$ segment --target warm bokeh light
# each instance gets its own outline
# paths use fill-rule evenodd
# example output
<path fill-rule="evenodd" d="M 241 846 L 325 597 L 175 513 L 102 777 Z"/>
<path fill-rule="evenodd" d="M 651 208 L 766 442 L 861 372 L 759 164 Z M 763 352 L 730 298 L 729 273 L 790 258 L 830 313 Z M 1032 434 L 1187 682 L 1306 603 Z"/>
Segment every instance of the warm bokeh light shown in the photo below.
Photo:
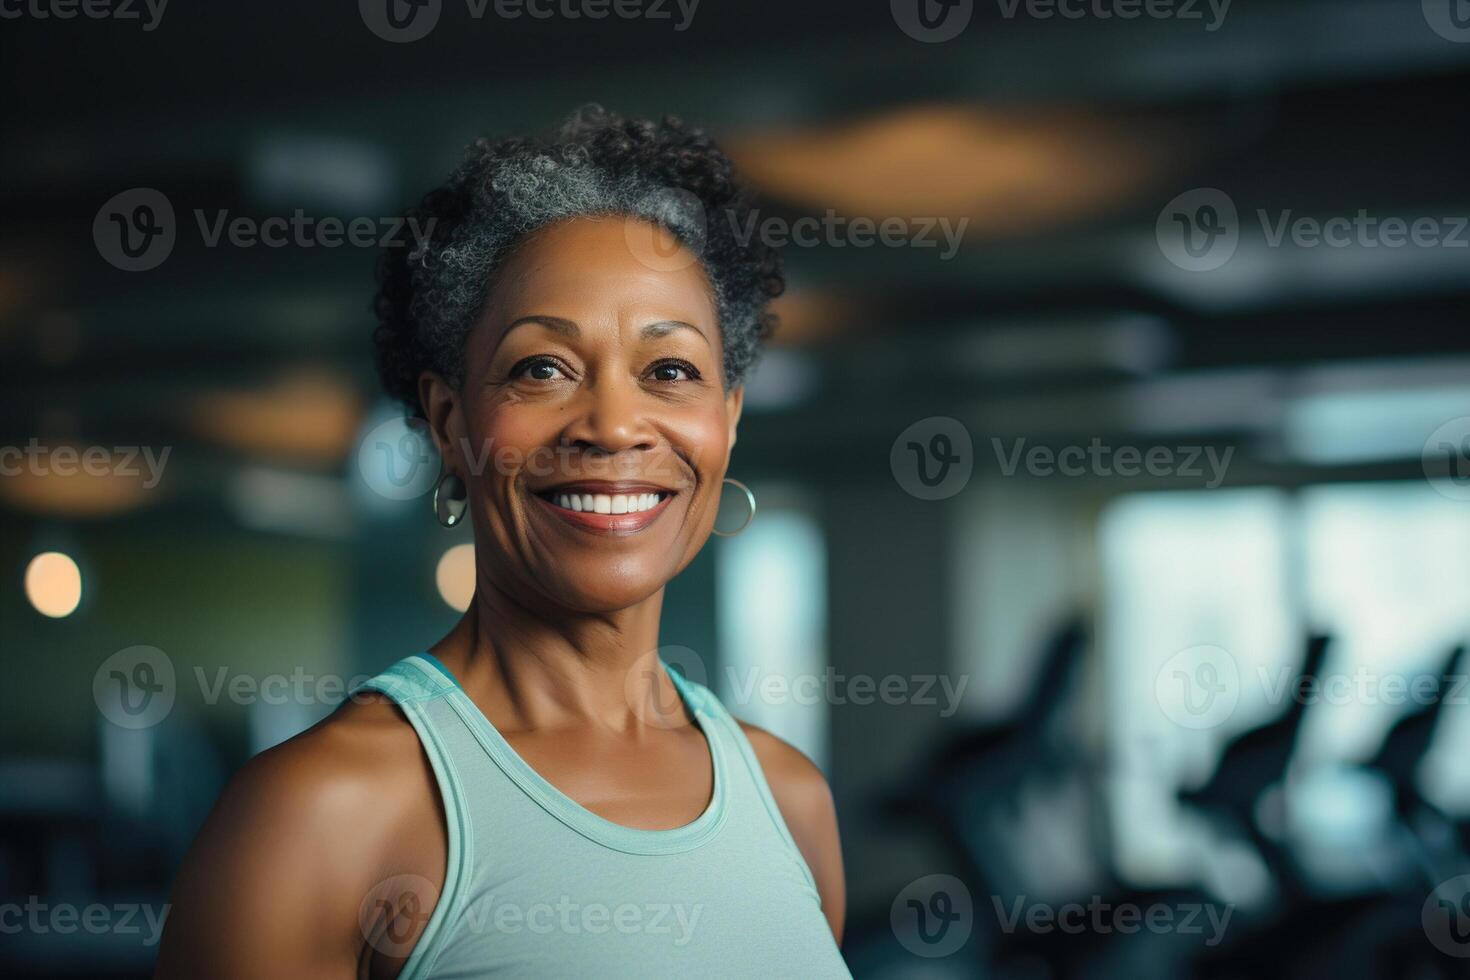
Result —
<path fill-rule="evenodd" d="M 462 612 L 468 609 L 474 593 L 476 580 L 473 545 L 465 543 L 453 546 L 446 551 L 439 561 L 436 571 L 436 583 L 441 597 L 451 607 Z"/>
<path fill-rule="evenodd" d="M 25 593 L 32 605 L 42 614 L 54 618 L 63 618 L 74 612 L 80 603 L 82 594 L 82 579 L 79 567 L 71 557 L 59 552 L 45 552 L 34 557 L 27 567 L 24 580 Z"/>
<path fill-rule="evenodd" d="M 5 459 L 10 470 L 0 482 L 0 503 L 26 512 L 64 517 L 107 517 L 132 511 L 157 498 L 153 493 L 162 483 L 173 447 L 126 447 L 116 450 L 101 447 L 66 444 L 44 445 L 36 440 L 34 453 L 28 445 L 24 456 Z"/>
<path fill-rule="evenodd" d="M 255 456 L 309 462 L 340 461 L 351 448 L 362 414 L 361 401 L 350 380 L 333 371 L 316 368 L 303 368 L 287 372 L 270 385 L 257 388 L 211 391 L 196 398 L 187 415 L 196 433 L 209 441 Z"/>
<path fill-rule="evenodd" d="M 772 197 L 815 209 L 831 207 L 844 216 L 968 218 L 968 233 L 977 237 L 1030 232 L 1093 216 L 1119 204 L 1161 174 L 1178 148 L 1180 136 L 1164 121 L 1058 108 L 1027 107 L 1024 111 L 957 105 L 915 105 L 830 126 L 766 131 L 727 138 L 726 147 L 745 174 Z"/>

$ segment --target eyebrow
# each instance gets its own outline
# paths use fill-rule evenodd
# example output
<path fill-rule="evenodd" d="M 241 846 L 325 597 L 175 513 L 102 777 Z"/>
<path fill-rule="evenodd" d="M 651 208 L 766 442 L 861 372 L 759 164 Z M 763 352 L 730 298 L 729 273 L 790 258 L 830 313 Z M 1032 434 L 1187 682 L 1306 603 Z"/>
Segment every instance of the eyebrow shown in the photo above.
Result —
<path fill-rule="evenodd" d="M 582 333 L 579 327 L 574 321 L 560 317 L 535 314 L 521 317 L 511 322 L 501 336 L 502 341 L 515 327 L 528 323 L 535 323 L 571 338 L 579 337 Z M 680 329 L 692 330 L 708 343 L 708 339 L 703 331 L 688 322 L 676 320 L 661 320 L 645 325 L 640 332 L 641 339 L 658 339 Z"/>

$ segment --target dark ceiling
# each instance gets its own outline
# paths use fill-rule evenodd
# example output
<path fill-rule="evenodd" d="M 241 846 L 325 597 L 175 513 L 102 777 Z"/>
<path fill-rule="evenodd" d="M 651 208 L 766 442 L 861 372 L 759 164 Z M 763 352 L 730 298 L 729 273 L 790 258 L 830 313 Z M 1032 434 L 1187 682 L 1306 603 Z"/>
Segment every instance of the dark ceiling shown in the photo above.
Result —
<path fill-rule="evenodd" d="M 1303 366 L 1326 361 L 1441 358 L 1462 365 L 1470 350 L 1470 247 L 1424 250 L 1271 248 L 1245 223 L 1239 259 L 1216 276 L 1185 272 L 1164 263 L 1151 236 L 1162 206 L 1194 187 L 1225 188 L 1244 214 L 1447 216 L 1470 214 L 1465 166 L 1470 98 L 1470 46 L 1436 35 L 1416 2 L 1235 1 L 1218 31 L 1194 21 L 1006 17 L 1007 3 L 979 3 L 964 35 L 945 44 L 921 44 L 898 30 L 887 2 L 700 2 L 686 31 L 667 20 L 474 18 L 463 0 L 448 0 L 434 33 L 417 43 L 389 44 L 371 33 L 352 2 L 209 4 L 172 0 L 154 31 L 125 21 L 10 19 L 0 25 L 7 99 L 0 166 L 0 381 L 7 387 L 6 439 L 56 424 L 94 434 L 150 426 L 188 443 L 171 419 L 180 399 L 265 382 L 293 363 L 343 368 L 367 392 L 371 251 L 363 249 L 209 249 L 185 236 L 163 269 L 133 275 L 101 260 L 89 233 L 101 202 L 129 186 L 159 187 L 183 210 L 289 213 L 296 193 L 310 205 L 311 186 L 290 184 L 272 200 L 259 181 L 261 147 L 343 147 L 389 174 L 372 205 L 390 214 L 447 172 L 470 137 L 542 126 L 589 99 L 632 114 L 677 113 L 710 126 L 737 151 L 774 134 L 816 134 L 898 118 L 915 107 L 976 107 L 1000 133 L 1022 132 L 1076 165 L 1040 188 L 1062 194 L 1095 181 L 1112 189 L 1085 207 L 976 234 L 950 262 L 918 249 L 788 249 L 793 294 L 828 312 L 823 330 L 793 325 L 796 354 L 818 359 L 829 399 L 804 409 L 809 426 L 892 425 L 914 413 L 1040 391 L 1111 390 L 1146 374 Z M 1063 344 L 1122 317 L 1146 321 L 1158 341 L 1145 359 L 1020 357 L 1014 370 L 953 356 L 956 340 L 1022 330 Z M 793 217 L 820 211 L 803 193 L 764 183 L 769 213 Z M 1139 169 L 1071 138 L 1085 130 L 1145 150 Z M 960 174 L 987 166 L 984 136 L 954 143 Z M 884 408 L 851 414 L 877 363 Z M 924 165 L 894 183 L 924 189 Z"/>

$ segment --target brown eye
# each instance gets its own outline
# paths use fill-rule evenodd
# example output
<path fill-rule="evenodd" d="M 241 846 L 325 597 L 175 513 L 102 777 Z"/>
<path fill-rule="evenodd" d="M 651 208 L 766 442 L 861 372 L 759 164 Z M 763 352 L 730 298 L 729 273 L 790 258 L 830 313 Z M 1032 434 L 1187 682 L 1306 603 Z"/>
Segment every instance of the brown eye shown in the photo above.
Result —
<path fill-rule="evenodd" d="M 555 380 L 560 374 L 564 376 L 560 366 L 556 361 L 545 357 L 530 357 L 519 362 L 510 370 L 510 378 L 515 379 L 525 376 L 532 380 L 543 381 Z"/>
<path fill-rule="evenodd" d="M 692 365 L 682 361 L 666 361 L 655 365 L 651 371 L 652 380 L 663 382 L 677 382 L 681 380 L 697 380 L 700 376 L 698 372 Z"/>

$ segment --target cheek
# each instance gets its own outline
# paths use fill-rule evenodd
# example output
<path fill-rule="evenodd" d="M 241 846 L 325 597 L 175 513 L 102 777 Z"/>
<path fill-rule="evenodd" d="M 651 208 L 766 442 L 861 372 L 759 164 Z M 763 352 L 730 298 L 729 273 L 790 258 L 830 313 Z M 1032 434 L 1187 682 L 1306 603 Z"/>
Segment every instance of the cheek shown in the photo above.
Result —
<path fill-rule="evenodd" d="M 546 443 L 555 430 L 554 423 L 555 413 L 550 413 L 551 419 L 547 418 L 548 412 L 520 409 L 515 406 L 503 406 L 486 414 L 482 422 L 482 430 L 485 442 L 492 448 L 531 448 Z"/>
<path fill-rule="evenodd" d="M 467 465 L 480 481 L 488 484 L 501 483 L 519 478 L 528 467 L 538 465 L 544 470 L 547 464 L 539 448 L 555 443 L 556 413 L 516 406 L 501 405 L 492 410 L 482 411 L 472 424 L 470 434 L 462 450 Z"/>
<path fill-rule="evenodd" d="M 676 448 L 687 458 L 702 480 L 718 482 L 725 472 L 729 447 L 728 419 L 722 405 L 717 404 L 712 407 L 690 412 L 671 422 L 667 431 Z"/>

